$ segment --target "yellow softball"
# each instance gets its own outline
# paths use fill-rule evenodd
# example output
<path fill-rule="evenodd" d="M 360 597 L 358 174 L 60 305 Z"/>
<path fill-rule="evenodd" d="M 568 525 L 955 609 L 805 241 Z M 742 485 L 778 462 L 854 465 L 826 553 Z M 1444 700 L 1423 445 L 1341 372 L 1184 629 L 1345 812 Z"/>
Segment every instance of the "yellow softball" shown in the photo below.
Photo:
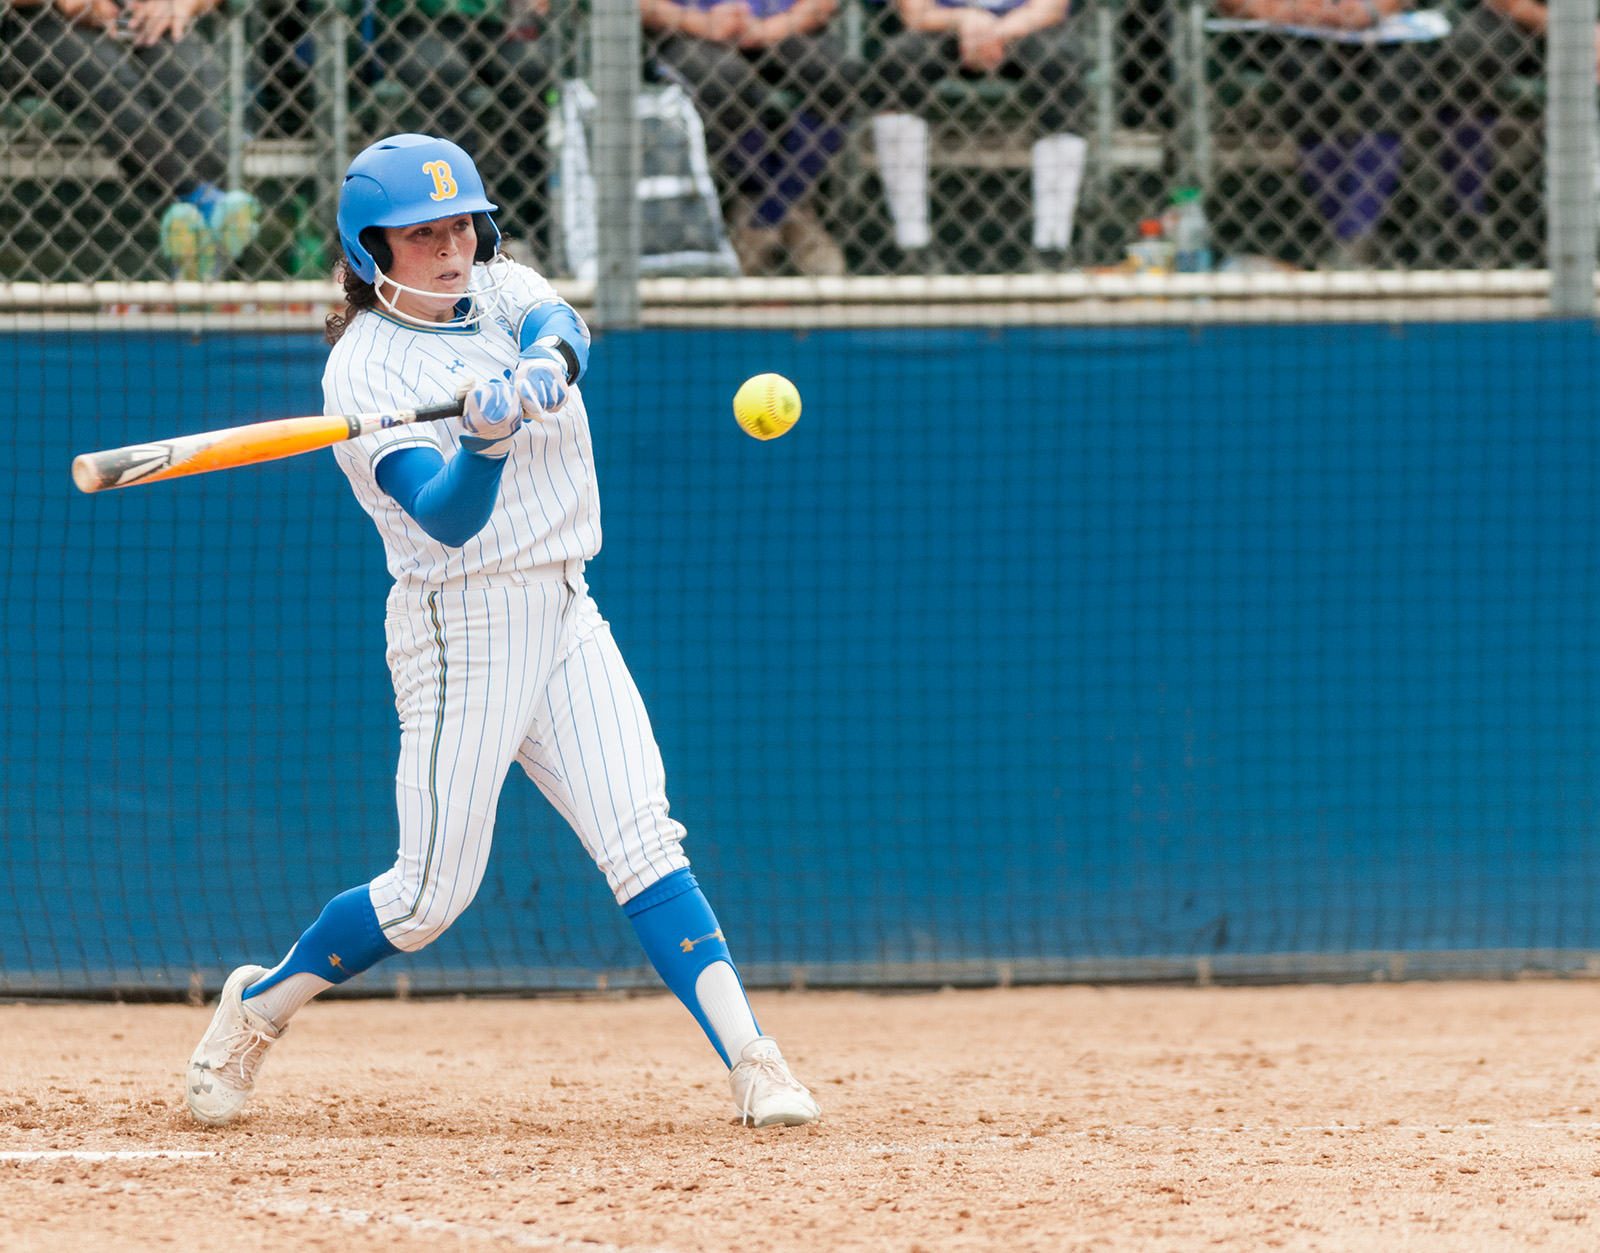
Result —
<path fill-rule="evenodd" d="M 769 440 L 781 436 L 793 426 L 801 413 L 801 400 L 795 385 L 786 378 L 776 373 L 763 373 L 748 379 L 738 390 L 733 401 L 734 416 L 741 428 L 756 439 Z"/>

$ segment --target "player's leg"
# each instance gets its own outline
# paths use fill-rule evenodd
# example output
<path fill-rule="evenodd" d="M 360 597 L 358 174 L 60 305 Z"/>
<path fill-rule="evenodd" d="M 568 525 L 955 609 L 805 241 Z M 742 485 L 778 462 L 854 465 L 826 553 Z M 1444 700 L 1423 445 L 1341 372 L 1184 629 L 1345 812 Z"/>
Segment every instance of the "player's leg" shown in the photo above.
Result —
<path fill-rule="evenodd" d="M 653 967 L 694 1017 L 731 1070 L 730 1079 L 742 1115 L 761 1125 L 810 1122 L 821 1113 L 810 1093 L 791 1076 L 775 1043 L 760 1032 L 716 916 L 693 876 L 680 846 L 684 828 L 669 816 L 663 764 L 644 705 L 605 622 L 586 594 L 575 604 L 571 646 L 556 663 L 532 728 L 519 756 L 525 770 L 576 831 L 627 914 Z"/>
<path fill-rule="evenodd" d="M 1010 46 L 1001 75 L 1019 80 L 1018 99 L 1030 118 L 1029 129 L 1038 134 L 1031 148 L 1034 218 L 1032 241 L 1036 262 L 1048 271 L 1059 268 L 1064 252 L 1071 247 L 1077 203 L 1089 145 L 1082 136 L 1088 61 L 1074 25 L 1064 23 L 1023 37 Z"/>
<path fill-rule="evenodd" d="M 924 257 L 933 242 L 929 191 L 930 129 L 925 115 L 935 96 L 934 84 L 959 68 L 959 50 L 955 37 L 941 33 L 906 30 L 888 38 L 863 96 L 873 113 L 871 125 L 877 159 L 898 247 L 909 255 Z"/>
<path fill-rule="evenodd" d="M 420 598 L 415 610 L 388 621 L 389 657 L 402 724 L 401 756 L 396 781 L 400 839 L 396 862 L 384 875 L 337 895 L 274 969 L 244 966 L 230 976 L 210 1028 L 191 1059 L 187 1089 L 190 1109 L 203 1122 L 228 1122 L 249 1097 L 260 1062 L 295 1012 L 314 996 L 399 952 L 419 949 L 438 937 L 469 904 L 484 874 L 500 786 L 522 740 L 556 655 L 561 623 L 573 593 L 561 584 L 551 582 L 519 587 L 437 590 Z"/>

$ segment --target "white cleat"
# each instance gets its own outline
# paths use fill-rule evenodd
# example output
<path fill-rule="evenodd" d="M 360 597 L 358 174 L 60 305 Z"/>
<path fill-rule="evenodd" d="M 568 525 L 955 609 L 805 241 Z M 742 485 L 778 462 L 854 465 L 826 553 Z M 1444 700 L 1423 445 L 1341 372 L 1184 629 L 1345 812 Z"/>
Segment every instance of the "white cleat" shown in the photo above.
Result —
<path fill-rule="evenodd" d="M 759 1128 L 777 1125 L 796 1126 L 808 1124 L 821 1117 L 820 1107 L 809 1091 L 793 1077 L 775 1041 L 763 1035 L 744 1048 L 739 1063 L 732 1068 L 729 1077 L 733 1099 L 741 1114 L 741 1121 Z"/>
<path fill-rule="evenodd" d="M 247 965 L 234 970 L 225 983 L 219 1004 L 209 1026 L 189 1061 L 185 1081 L 185 1094 L 189 1110 L 195 1119 L 207 1125 L 223 1125 L 233 1120 L 248 1101 L 266 1053 L 288 1028 L 280 1029 L 242 1000 L 242 992 L 268 972 L 266 967 Z"/>

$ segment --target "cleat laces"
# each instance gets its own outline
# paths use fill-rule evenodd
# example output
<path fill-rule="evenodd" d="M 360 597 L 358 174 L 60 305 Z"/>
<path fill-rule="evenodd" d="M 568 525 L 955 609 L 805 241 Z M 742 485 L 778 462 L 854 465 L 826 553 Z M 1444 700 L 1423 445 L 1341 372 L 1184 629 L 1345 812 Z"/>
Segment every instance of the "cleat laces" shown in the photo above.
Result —
<path fill-rule="evenodd" d="M 220 1066 L 210 1067 L 213 1075 L 231 1087 L 244 1091 L 252 1090 L 265 1055 L 278 1036 L 270 1034 L 244 1023 L 219 1042 L 218 1048 L 227 1057 Z"/>
<path fill-rule="evenodd" d="M 810 1094 L 791 1074 L 781 1056 L 773 1052 L 761 1051 L 756 1056 L 740 1062 L 740 1068 L 749 1072 L 749 1080 L 744 1086 L 744 1095 L 741 1107 L 741 1125 L 748 1125 L 754 1111 L 753 1107 L 758 1095 L 766 1095 L 772 1088 L 783 1089 L 804 1095 Z"/>

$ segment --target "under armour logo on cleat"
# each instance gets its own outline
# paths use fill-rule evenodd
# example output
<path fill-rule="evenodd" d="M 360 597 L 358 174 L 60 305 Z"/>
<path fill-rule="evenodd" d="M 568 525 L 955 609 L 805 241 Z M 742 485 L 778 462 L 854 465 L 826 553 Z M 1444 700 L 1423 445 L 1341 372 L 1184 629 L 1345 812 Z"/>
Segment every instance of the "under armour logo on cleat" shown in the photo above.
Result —
<path fill-rule="evenodd" d="M 693 940 L 686 938 L 680 941 L 680 948 L 683 953 L 691 953 L 697 945 L 713 939 L 722 940 L 724 935 L 718 930 Z"/>

